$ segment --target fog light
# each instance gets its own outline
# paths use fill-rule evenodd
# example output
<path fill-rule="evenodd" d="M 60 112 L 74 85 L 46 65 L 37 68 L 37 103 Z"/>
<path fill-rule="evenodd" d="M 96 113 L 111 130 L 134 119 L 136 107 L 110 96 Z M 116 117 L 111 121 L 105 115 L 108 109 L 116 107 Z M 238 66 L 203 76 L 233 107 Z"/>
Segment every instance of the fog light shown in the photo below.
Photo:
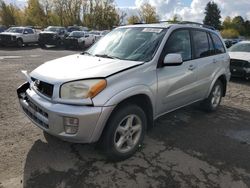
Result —
<path fill-rule="evenodd" d="M 79 120 L 78 118 L 68 117 L 64 117 L 63 119 L 64 123 L 64 127 L 65 133 L 70 134 L 76 134 L 78 130 L 79 124 Z"/>

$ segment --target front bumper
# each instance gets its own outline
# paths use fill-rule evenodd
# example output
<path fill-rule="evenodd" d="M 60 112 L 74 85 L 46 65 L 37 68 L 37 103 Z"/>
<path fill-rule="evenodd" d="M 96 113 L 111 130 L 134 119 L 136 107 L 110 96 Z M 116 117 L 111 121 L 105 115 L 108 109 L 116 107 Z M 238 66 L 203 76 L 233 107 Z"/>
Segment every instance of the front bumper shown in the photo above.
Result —
<path fill-rule="evenodd" d="M 17 89 L 17 92 L 20 104 L 24 112 L 31 121 L 40 128 L 50 134 L 60 138 L 67 141 L 79 143 L 89 143 L 94 142 L 98 140 L 105 125 L 107 120 L 113 109 L 113 107 L 104 107 L 82 106 L 61 104 L 52 102 L 39 96 L 36 92 L 29 88 L 29 83 L 25 83 Z M 79 119 L 79 126 L 78 130 L 76 134 L 69 134 L 65 133 L 63 121 L 64 117 L 71 117 Z"/>
<path fill-rule="evenodd" d="M 17 44 L 17 40 L 0 40 L 0 45 L 1 45 L 4 46 L 2 45 L 7 46 L 16 46 Z"/>
<path fill-rule="evenodd" d="M 61 39 L 57 37 L 56 38 L 50 37 L 46 38 L 40 37 L 38 41 L 39 41 L 39 44 L 50 45 L 58 45 L 58 41 Z"/>

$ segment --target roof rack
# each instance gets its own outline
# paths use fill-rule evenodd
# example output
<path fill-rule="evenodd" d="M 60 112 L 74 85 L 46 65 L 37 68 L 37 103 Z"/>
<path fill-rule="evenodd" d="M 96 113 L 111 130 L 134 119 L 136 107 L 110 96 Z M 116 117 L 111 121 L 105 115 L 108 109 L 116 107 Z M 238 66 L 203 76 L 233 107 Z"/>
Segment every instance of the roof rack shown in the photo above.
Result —
<path fill-rule="evenodd" d="M 174 21 L 168 20 L 166 21 L 159 21 L 159 23 L 164 23 L 164 22 L 176 24 L 182 24 L 193 25 L 209 29 L 213 30 L 217 30 L 212 26 L 211 26 L 203 24 L 197 22 L 185 21 Z"/>
<path fill-rule="evenodd" d="M 178 24 L 184 24 L 195 25 L 201 27 L 208 28 L 206 29 L 217 30 L 212 26 L 211 26 L 203 24 L 196 22 L 184 21 L 180 21 L 182 22 L 178 22 Z"/>

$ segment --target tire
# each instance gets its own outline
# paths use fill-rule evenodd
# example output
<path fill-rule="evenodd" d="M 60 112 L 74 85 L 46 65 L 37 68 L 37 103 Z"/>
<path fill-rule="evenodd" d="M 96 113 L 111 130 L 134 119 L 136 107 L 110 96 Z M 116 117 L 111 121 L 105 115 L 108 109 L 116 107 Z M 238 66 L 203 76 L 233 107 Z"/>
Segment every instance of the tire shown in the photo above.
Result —
<path fill-rule="evenodd" d="M 41 43 L 39 43 L 40 48 L 44 49 L 45 48 L 46 48 L 45 44 Z"/>
<path fill-rule="evenodd" d="M 115 161 L 119 161 L 124 160 L 130 157 L 141 147 L 145 134 L 147 125 L 147 121 L 145 113 L 141 108 L 136 105 L 130 104 L 125 105 L 127 106 L 122 106 L 117 109 L 111 116 L 104 131 L 101 141 L 101 145 L 106 155 L 108 160 Z"/>
<path fill-rule="evenodd" d="M 82 48 L 81 49 L 85 50 L 85 41 L 84 41 L 80 44 L 82 45 L 78 45 Z"/>
<path fill-rule="evenodd" d="M 17 38 L 17 47 L 21 48 L 22 46 L 23 48 L 23 40 L 19 38 L 18 40 Z"/>
<path fill-rule="evenodd" d="M 219 80 L 217 80 L 214 85 L 207 99 L 206 99 L 201 103 L 201 107 L 206 111 L 209 112 L 213 112 L 217 110 L 221 102 L 222 97 L 223 93 L 223 85 L 221 81 Z"/>
<path fill-rule="evenodd" d="M 60 39 L 58 39 L 57 44 L 57 45 L 55 46 L 60 47 L 64 46 L 64 42 Z"/>

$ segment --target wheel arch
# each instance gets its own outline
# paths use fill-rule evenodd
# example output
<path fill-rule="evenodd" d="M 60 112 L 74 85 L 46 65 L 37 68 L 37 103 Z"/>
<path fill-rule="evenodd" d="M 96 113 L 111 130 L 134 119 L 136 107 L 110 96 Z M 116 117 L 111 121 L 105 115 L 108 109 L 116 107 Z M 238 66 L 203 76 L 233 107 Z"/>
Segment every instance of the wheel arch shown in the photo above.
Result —
<path fill-rule="evenodd" d="M 227 78 L 225 74 L 221 74 L 217 76 L 216 79 L 214 79 L 209 89 L 209 91 L 207 95 L 208 97 L 213 87 L 217 80 L 221 81 L 221 82 L 223 86 L 223 97 L 225 97 L 227 89 L 227 81 L 228 83 Z"/>
<path fill-rule="evenodd" d="M 149 96 L 145 94 L 141 93 L 142 94 L 138 94 L 127 97 L 120 101 L 114 108 L 107 119 L 103 127 L 100 131 L 100 134 L 97 134 L 95 138 L 91 138 L 94 140 L 99 140 L 100 143 L 102 139 L 102 138 L 105 133 L 105 131 L 108 127 L 108 123 L 111 117 L 118 109 L 123 107 L 125 105 L 134 104 L 139 106 L 145 112 L 147 120 L 147 130 L 148 130 L 153 127 L 154 123 L 154 109 L 153 104 Z"/>

